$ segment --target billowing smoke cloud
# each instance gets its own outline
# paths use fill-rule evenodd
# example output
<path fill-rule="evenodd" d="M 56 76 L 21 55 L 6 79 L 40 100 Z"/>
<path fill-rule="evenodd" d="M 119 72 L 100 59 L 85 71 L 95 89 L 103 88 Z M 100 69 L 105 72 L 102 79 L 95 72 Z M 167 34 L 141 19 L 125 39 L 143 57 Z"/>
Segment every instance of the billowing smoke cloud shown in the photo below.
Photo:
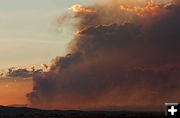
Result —
<path fill-rule="evenodd" d="M 180 87 L 180 23 L 180 6 L 174 1 L 171 3 L 156 3 L 146 4 L 146 6 L 130 7 L 123 6 L 114 0 L 110 0 L 105 3 L 92 5 L 87 8 L 96 11 L 94 12 L 76 12 L 70 15 L 71 18 L 78 19 L 79 22 L 76 25 L 79 31 L 69 45 L 69 53 L 63 57 L 57 57 L 54 61 L 48 72 L 34 74 L 33 78 L 34 84 L 33 91 L 27 95 L 28 99 L 33 107 L 68 109 L 83 109 L 102 106 L 160 106 L 163 108 L 165 102 L 176 102 L 180 101 L 179 95 Z"/>

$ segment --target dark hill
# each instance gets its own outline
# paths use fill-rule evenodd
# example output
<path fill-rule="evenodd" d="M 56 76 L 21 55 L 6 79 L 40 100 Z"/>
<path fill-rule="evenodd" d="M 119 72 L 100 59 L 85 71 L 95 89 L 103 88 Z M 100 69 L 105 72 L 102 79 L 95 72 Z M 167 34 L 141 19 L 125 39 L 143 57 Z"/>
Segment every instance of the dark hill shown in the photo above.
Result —
<path fill-rule="evenodd" d="M 63 111 L 65 110 L 44 110 L 32 108 L 22 107 L 10 107 L 0 106 L 0 118 L 137 118 L 164 118 L 164 113 L 158 112 L 140 112 L 122 111 L 85 111 L 69 110 Z"/>

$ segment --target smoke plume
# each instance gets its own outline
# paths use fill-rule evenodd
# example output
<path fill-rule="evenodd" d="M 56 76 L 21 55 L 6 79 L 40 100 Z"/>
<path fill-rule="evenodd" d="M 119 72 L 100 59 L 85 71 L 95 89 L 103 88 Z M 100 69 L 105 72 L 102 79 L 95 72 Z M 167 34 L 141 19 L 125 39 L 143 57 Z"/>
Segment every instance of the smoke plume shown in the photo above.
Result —
<path fill-rule="evenodd" d="M 107 2 L 91 5 L 86 8 L 78 7 L 79 10 L 91 10 L 95 12 L 74 12 L 67 15 L 63 20 L 68 19 L 75 19 L 78 21 L 75 25 L 78 30 L 73 40 L 69 43 L 67 56 L 61 57 L 57 57 L 53 62 L 48 72 L 36 73 L 33 76 L 34 86 L 32 92 L 27 94 L 27 97 L 30 103 L 33 107 L 67 109 L 85 109 L 94 107 L 107 106 L 155 106 L 164 108 L 164 102 L 176 102 L 180 101 L 179 95 L 180 87 L 180 21 L 180 7 L 178 1 L 164 2 L 155 2 L 149 1 L 142 5 L 126 6 L 117 0 L 108 0 Z"/>

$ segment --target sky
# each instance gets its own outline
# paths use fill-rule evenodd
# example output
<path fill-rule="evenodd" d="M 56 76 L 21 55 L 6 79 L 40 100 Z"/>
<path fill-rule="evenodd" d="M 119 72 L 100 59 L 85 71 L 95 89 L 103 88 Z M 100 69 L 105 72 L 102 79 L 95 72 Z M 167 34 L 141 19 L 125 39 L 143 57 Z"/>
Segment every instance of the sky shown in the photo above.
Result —
<path fill-rule="evenodd" d="M 0 0 L 0 20 L 1 18 L 0 26 L 0 30 L 1 34 L 0 39 L 0 50 L 1 56 L 0 69 L 6 69 L 10 67 L 17 66 L 24 67 L 34 65 L 38 65 L 42 63 L 50 63 L 51 59 L 59 55 L 63 55 L 65 50 L 64 50 L 67 43 L 71 40 L 73 35 L 73 31 L 67 31 L 65 27 L 62 34 L 56 25 L 56 21 L 58 16 L 64 11 L 65 11 L 74 4 L 77 3 L 85 4 L 88 2 L 83 0 L 75 0 L 77 1 L 69 0 L 33 0 L 29 1 L 19 0 L 12 0 L 14 1 L 9 0 L 3 1 L 5 0 Z"/>
<path fill-rule="evenodd" d="M 180 93 L 180 57 L 179 53 L 180 49 L 179 45 L 180 43 L 180 22 L 180 0 L 85 0 L 47 0 L 31 1 L 15 0 L 11 2 L 0 1 L 0 30 L 2 33 L 0 36 L 0 49 L 1 55 L 0 60 L 0 69 L 2 73 L 0 75 L 0 104 L 5 105 L 13 105 L 13 104 L 43 109 L 84 110 L 102 108 L 119 108 L 119 110 L 132 110 L 136 109 L 151 110 L 155 108 L 162 111 L 166 102 L 178 102 Z"/>
<path fill-rule="evenodd" d="M 61 13 L 68 10 L 72 5 L 77 4 L 84 4 L 84 5 L 88 3 L 88 1 L 80 0 L 30 0 L 26 1 L 22 0 L 0 0 L 0 33 L 1 31 L 0 40 L 0 72 L 7 72 L 9 68 L 13 67 L 24 68 L 28 68 L 34 65 L 39 66 L 43 63 L 50 64 L 52 59 L 56 57 L 56 56 L 60 56 L 65 54 L 65 48 L 68 43 L 73 37 L 74 31 L 69 28 L 68 31 L 66 27 L 60 28 L 56 25 L 57 20 Z M 32 89 L 32 80 L 28 80 L 30 81 L 15 83 L 13 82 L 1 81 L 0 96 L 0 104 L 6 105 L 17 104 L 28 104 L 26 99 L 25 94 Z M 19 92 L 20 88 L 24 88 L 23 91 Z M 17 88 L 19 90 L 14 91 L 13 88 Z M 92 0 L 89 1 L 92 2 Z"/>

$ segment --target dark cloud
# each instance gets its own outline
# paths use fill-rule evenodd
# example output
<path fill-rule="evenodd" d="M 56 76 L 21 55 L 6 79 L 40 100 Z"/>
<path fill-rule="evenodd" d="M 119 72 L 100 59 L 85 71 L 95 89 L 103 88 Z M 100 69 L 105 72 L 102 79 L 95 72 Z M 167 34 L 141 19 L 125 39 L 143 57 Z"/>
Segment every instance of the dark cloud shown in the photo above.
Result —
<path fill-rule="evenodd" d="M 145 13 L 150 12 L 156 13 L 155 15 L 149 13 L 143 16 L 139 16 L 135 13 L 124 13 L 120 9 L 119 4 L 114 4 L 114 2 L 110 4 L 98 5 L 88 7 L 96 11 L 92 13 L 75 13 L 75 18 L 79 19 L 79 23 L 76 24 L 80 30 L 69 45 L 69 53 L 63 57 L 57 57 L 54 61 L 48 72 L 34 74 L 33 78 L 34 84 L 33 91 L 27 95 L 28 99 L 33 107 L 69 109 L 83 109 L 102 106 L 150 106 L 164 106 L 164 102 L 176 102 L 180 101 L 179 97 L 180 83 L 180 46 L 179 48 L 180 40 L 180 8 L 178 4 L 164 5 L 160 5 L 153 11 L 146 10 Z"/>
<path fill-rule="evenodd" d="M 27 78 L 32 77 L 34 73 L 40 73 L 44 71 L 41 69 L 35 69 L 34 65 L 33 67 L 29 68 L 31 69 L 23 68 L 17 68 L 13 67 L 9 68 L 7 73 L 2 73 L 2 77 L 3 75 L 6 79 L 8 77 L 15 78 Z"/>
<path fill-rule="evenodd" d="M 9 71 L 6 75 L 6 76 L 11 77 L 24 77 L 22 78 L 32 77 L 33 72 L 26 69 L 27 68 L 21 69 L 10 68 L 8 69 Z"/>

